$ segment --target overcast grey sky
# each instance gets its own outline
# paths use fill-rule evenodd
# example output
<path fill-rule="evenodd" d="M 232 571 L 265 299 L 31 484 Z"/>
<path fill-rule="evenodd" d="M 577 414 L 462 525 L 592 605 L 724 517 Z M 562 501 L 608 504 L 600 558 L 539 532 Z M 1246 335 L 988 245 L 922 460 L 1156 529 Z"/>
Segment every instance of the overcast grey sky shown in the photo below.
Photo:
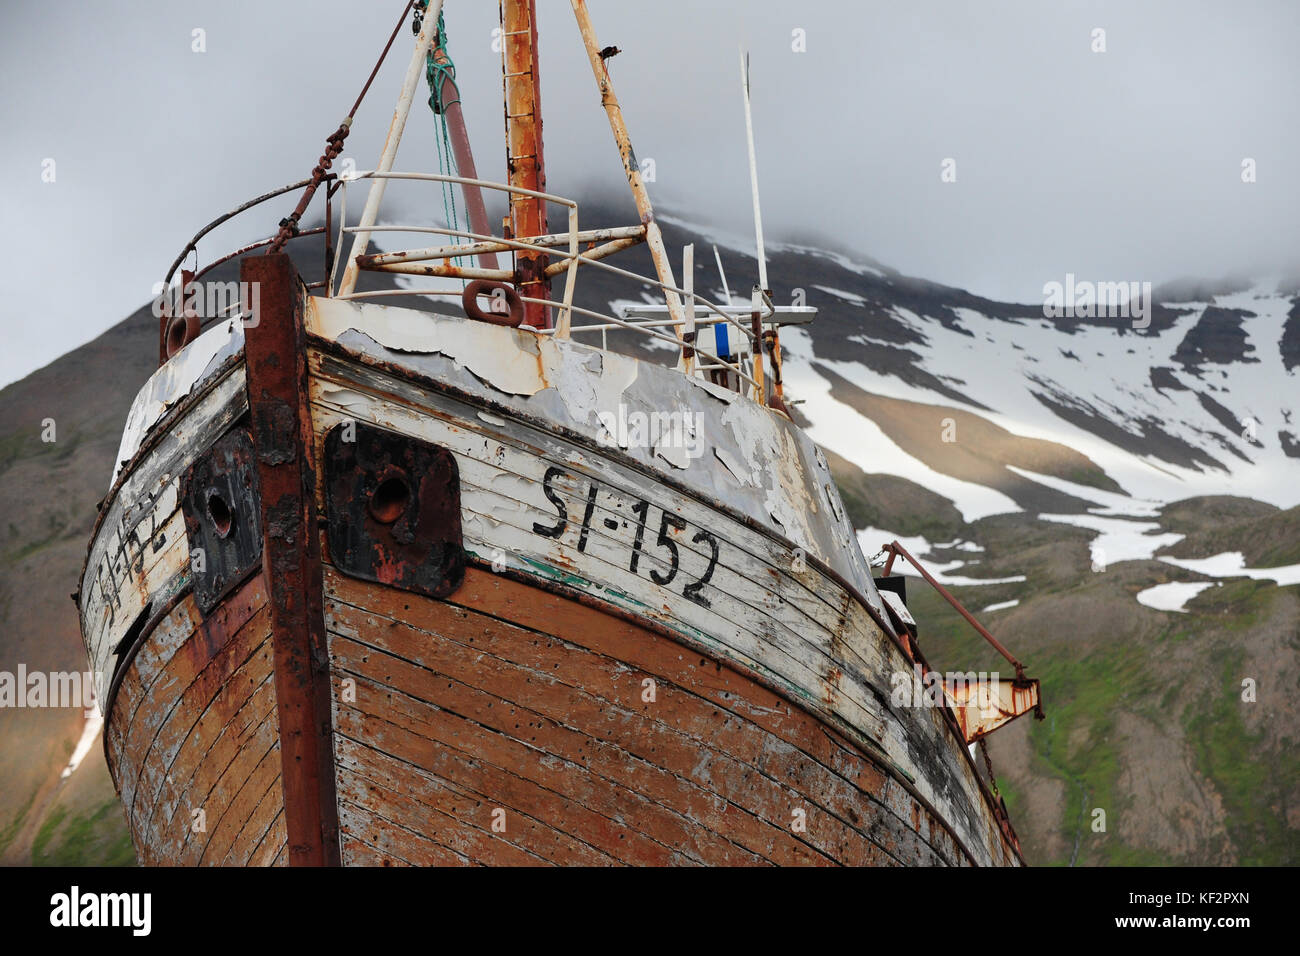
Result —
<path fill-rule="evenodd" d="M 751 224 L 736 50 L 741 40 L 750 47 L 765 225 L 772 238 L 815 238 L 914 274 L 997 298 L 1039 301 L 1043 284 L 1071 272 L 1083 278 L 1162 281 L 1183 276 L 1275 273 L 1295 265 L 1300 211 L 1299 2 L 1150 0 L 1142 2 L 851 0 L 589 0 L 600 42 L 623 48 L 611 68 L 638 155 L 656 160 L 652 198 L 691 219 L 745 235 Z M 87 6 L 4 0 L 0 33 L 3 224 L 0 252 L 11 280 L 3 298 L 0 385 L 16 379 L 103 331 L 146 300 L 175 254 L 204 222 L 256 193 L 305 177 L 362 84 L 404 3 L 400 0 L 107 0 Z M 567 1 L 538 0 L 549 188 L 575 197 L 626 188 Z M 447 24 L 481 174 L 504 177 L 499 55 L 491 50 L 497 0 L 446 0 Z M 411 46 L 406 27 L 363 106 L 345 152 L 362 169 L 374 167 Z M 204 261 L 268 233 L 294 203 L 286 201 L 200 246 Z M 396 168 L 433 170 L 433 119 L 423 106 L 414 111 Z M 410 192 L 413 216 L 437 216 L 439 198 Z M 1254 159 L 1257 182 L 1242 183 L 1242 161 Z M 206 53 L 192 52 L 194 28 L 205 30 Z M 942 163 L 955 159 L 956 182 L 941 181 Z M 806 53 L 792 50 L 795 29 L 806 34 Z M 1093 52 L 1097 28 L 1105 30 L 1105 53 Z M 42 181 L 46 159 L 54 159 L 55 182 Z"/>

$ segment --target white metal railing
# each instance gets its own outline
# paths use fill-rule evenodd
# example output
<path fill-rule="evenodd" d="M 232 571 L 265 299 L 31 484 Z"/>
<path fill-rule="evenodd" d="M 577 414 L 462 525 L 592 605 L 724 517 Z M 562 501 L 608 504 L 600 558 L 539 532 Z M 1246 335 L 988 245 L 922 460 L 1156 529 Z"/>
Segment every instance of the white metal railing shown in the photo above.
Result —
<path fill-rule="evenodd" d="M 729 371 L 751 388 L 751 396 L 763 403 L 762 342 L 754 333 L 755 315 L 758 327 L 777 314 L 768 295 L 756 288 L 748 326 L 742 323 L 735 308 L 721 307 L 688 287 L 683 288 L 604 262 L 601 257 L 643 239 L 644 227 L 622 227 L 580 231 L 577 202 L 564 197 L 493 182 L 444 174 L 365 171 L 340 176 L 341 210 L 337 246 L 343 248 L 345 236 L 384 232 L 438 235 L 463 242 L 365 255 L 357 252 L 351 259 L 361 270 L 417 277 L 424 276 L 466 280 L 479 279 L 507 283 L 513 278 L 513 270 L 455 266 L 449 261 L 491 253 L 545 251 L 555 262 L 545 271 L 548 276 L 566 275 L 562 301 L 518 295 L 522 302 L 544 305 L 559 310 L 555 327 L 535 332 L 565 338 L 577 333 L 622 329 L 670 344 L 679 350 L 678 366 L 686 371 Z M 414 180 L 490 189 L 503 193 L 528 196 L 564 206 L 568 211 L 568 233 L 509 238 L 438 226 L 390 225 L 347 226 L 346 221 L 348 183 L 366 179 Z M 572 304 L 579 267 L 593 267 L 655 289 L 662 294 L 675 293 L 688 303 L 685 320 L 630 320 Z M 736 327 L 749 349 L 737 349 L 734 363 L 699 345 L 697 329 L 724 323 Z M 392 295 L 463 296 L 464 288 L 427 287 L 363 292 L 335 290 L 338 259 L 334 261 L 326 294 L 339 299 L 379 298 Z M 752 374 L 743 367 L 740 355 L 747 350 L 755 362 Z M 574 314 L 599 321 L 575 325 Z M 581 243 L 604 243 L 582 253 Z M 660 330 L 672 327 L 672 337 Z M 420 265 L 438 260 L 442 265 Z M 696 355 L 709 361 L 696 363 Z"/>
<path fill-rule="evenodd" d="M 645 226 L 634 226 L 579 230 L 578 202 L 561 196 L 488 181 L 443 174 L 367 171 L 327 176 L 335 183 L 325 189 L 327 223 L 332 217 L 333 202 L 338 202 L 337 240 L 330 242 L 329 227 L 302 231 L 301 236 L 325 234 L 328 258 L 330 246 L 336 250 L 324 279 L 308 284 L 328 297 L 360 300 L 393 296 L 464 297 L 464 280 L 483 279 L 508 286 L 514 276 L 512 270 L 453 265 L 451 259 L 463 260 L 490 253 L 544 252 L 552 261 L 544 273 L 549 278 L 565 275 L 561 301 L 516 295 L 521 302 L 544 305 L 557 311 L 554 328 L 530 330 L 561 338 L 600 332 L 604 343 L 608 331 L 627 331 L 667 344 L 678 350 L 678 367 L 688 374 L 718 372 L 734 373 L 736 387 L 748 386 L 752 398 L 767 404 L 762 365 L 763 341 L 754 332 L 777 315 L 768 295 L 756 287 L 750 309 L 719 305 L 694 291 L 690 247 L 681 287 L 603 261 L 605 256 L 645 240 Z M 348 183 L 377 179 L 440 183 L 532 197 L 566 208 L 568 231 L 539 236 L 507 238 L 437 225 L 347 225 Z M 684 307 L 677 317 L 620 317 L 573 304 L 579 268 L 595 268 L 652 289 L 666 298 L 676 294 Z M 348 257 L 343 269 L 462 280 L 457 287 L 422 287 L 367 291 L 343 290 L 339 276 L 340 262 Z M 381 232 L 435 235 L 450 240 L 440 245 L 365 254 L 355 238 Z M 197 241 L 242 211 L 304 185 L 296 183 L 246 203 L 208 225 L 194 237 L 169 270 L 164 285 L 171 282 L 184 256 L 197 253 Z M 732 361 L 699 344 L 699 332 L 724 324 L 738 330 L 743 346 L 731 350 Z M 194 276 L 199 277 L 221 263 L 270 244 L 270 239 L 248 245 L 199 269 L 196 261 Z M 239 307 L 234 302 L 219 315 L 205 316 L 205 322 L 228 317 Z M 347 235 L 354 238 L 351 257 L 342 255 Z"/>

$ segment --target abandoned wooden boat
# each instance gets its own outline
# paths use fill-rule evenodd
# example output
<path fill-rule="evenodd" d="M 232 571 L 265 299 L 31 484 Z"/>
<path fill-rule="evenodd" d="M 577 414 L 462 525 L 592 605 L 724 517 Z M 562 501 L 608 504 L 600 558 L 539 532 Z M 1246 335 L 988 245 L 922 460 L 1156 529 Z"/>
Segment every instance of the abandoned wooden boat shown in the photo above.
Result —
<path fill-rule="evenodd" d="M 642 221 L 623 230 L 580 230 L 577 203 L 544 193 L 533 0 L 501 0 L 509 182 L 477 180 L 454 93 L 439 0 L 415 5 L 417 38 L 388 141 L 374 172 L 330 174 L 352 116 L 333 136 L 311 179 L 266 196 L 305 191 L 275 238 L 243 252 L 238 295 L 224 308 L 203 301 L 203 272 L 182 272 L 181 295 L 160 305 L 160 365 L 131 408 L 110 493 L 101 507 L 78 594 L 86 651 L 104 683 L 105 753 L 143 864 L 1019 864 L 1019 845 L 990 775 L 972 746 L 993 728 L 1038 707 L 1038 684 L 1023 675 L 989 684 L 980 705 L 949 681 L 931 705 L 898 703 L 898 675 L 932 684 L 896 577 L 874 581 L 822 454 L 784 411 L 779 327 L 808 317 L 772 306 L 764 273 L 741 309 L 695 295 L 690 263 L 676 283 L 583 0 L 571 1 Z M 408 227 L 451 245 L 367 254 L 385 184 L 396 179 L 455 185 L 464 191 L 471 229 Z M 454 173 L 394 174 L 393 159 L 421 73 L 457 148 Z M 578 272 L 601 268 L 657 288 L 665 305 L 617 318 L 573 305 Z M 282 250 L 315 193 L 326 198 L 326 276 L 307 286 Z M 362 271 L 473 282 L 383 293 L 454 296 L 462 308 L 409 309 L 355 288 Z M 676 368 L 618 354 L 577 338 L 614 327 L 653 337 L 676 348 Z M 658 274 L 643 280 L 602 260 L 636 241 L 648 244 Z M 487 227 L 483 190 L 508 197 L 511 218 L 503 236 Z M 347 184 L 370 187 L 358 224 L 346 224 Z M 567 232 L 547 233 L 547 202 L 568 211 Z"/>

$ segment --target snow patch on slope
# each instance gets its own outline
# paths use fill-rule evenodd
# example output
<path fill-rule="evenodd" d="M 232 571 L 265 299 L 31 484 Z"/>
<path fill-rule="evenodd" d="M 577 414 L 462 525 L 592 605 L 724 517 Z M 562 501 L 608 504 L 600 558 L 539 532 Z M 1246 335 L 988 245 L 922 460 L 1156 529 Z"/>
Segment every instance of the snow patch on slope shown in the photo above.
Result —
<path fill-rule="evenodd" d="M 1186 613 L 1185 604 L 1205 589 L 1218 585 L 1214 582 L 1170 582 L 1143 590 L 1136 595 L 1137 601 L 1145 606 L 1155 609 L 1182 613 Z"/>
<path fill-rule="evenodd" d="M 911 480 L 952 501 L 966 522 L 971 522 L 988 515 L 1020 511 L 1019 506 L 1005 494 L 977 483 L 956 479 L 938 472 L 902 449 L 870 419 L 830 395 L 830 382 L 817 373 L 809 362 L 811 347 L 805 332 L 795 330 L 783 338 L 783 374 L 787 389 L 804 401 L 800 408 L 812 423 L 807 433 L 813 440 L 861 468 L 864 473 L 886 473 Z"/>

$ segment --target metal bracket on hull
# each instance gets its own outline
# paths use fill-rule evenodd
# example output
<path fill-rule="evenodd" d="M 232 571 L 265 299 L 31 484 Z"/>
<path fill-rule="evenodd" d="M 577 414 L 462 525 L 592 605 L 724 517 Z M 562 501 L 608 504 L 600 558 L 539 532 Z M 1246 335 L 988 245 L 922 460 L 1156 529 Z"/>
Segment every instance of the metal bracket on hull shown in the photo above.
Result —
<path fill-rule="evenodd" d="M 954 673 L 944 676 L 944 693 L 969 744 L 980 740 L 1000 727 L 1020 716 L 1032 711 L 1041 716 L 1040 682 L 1036 679 L 1009 679 L 983 677 L 973 674 Z"/>
<path fill-rule="evenodd" d="M 205 616 L 262 562 L 262 538 L 257 477 L 251 436 L 245 427 L 235 427 L 221 437 L 189 467 L 182 479 L 181 507 L 184 515 L 190 556 L 191 577 L 196 605 Z"/>
<path fill-rule="evenodd" d="M 459 474 L 455 457 L 447 449 L 358 422 L 345 422 L 332 429 L 326 439 L 324 460 L 329 556 L 334 565 L 348 575 L 435 598 L 445 598 L 458 589 L 464 580 L 466 561 L 462 538 Z"/>

